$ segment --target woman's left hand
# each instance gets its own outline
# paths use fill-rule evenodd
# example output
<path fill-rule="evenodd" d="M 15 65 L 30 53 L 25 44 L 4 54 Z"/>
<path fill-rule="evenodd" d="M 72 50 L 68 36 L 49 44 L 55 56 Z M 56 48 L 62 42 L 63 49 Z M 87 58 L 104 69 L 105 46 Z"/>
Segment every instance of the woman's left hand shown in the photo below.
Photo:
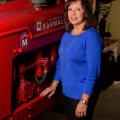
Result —
<path fill-rule="evenodd" d="M 87 108 L 88 105 L 80 101 L 77 106 L 75 112 L 75 113 L 77 117 L 81 117 L 86 116 Z"/>

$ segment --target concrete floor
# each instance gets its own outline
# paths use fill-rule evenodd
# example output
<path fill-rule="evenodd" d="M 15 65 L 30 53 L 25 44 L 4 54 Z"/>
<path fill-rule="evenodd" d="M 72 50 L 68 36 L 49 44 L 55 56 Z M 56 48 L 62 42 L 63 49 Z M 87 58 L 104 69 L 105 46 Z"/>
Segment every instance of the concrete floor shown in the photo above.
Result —
<path fill-rule="evenodd" d="M 120 82 L 113 82 L 113 84 L 108 87 L 103 91 L 100 94 L 95 110 L 93 120 L 120 120 Z M 37 120 L 65 120 L 65 118 L 64 114 L 59 113 L 55 112 L 49 112 L 51 113 L 46 113 L 39 117 Z"/>
<path fill-rule="evenodd" d="M 94 119 L 92 120 L 120 120 L 120 82 L 115 82 L 110 86 L 106 89 L 106 90 L 101 93 L 98 101 L 96 107 L 94 115 Z"/>

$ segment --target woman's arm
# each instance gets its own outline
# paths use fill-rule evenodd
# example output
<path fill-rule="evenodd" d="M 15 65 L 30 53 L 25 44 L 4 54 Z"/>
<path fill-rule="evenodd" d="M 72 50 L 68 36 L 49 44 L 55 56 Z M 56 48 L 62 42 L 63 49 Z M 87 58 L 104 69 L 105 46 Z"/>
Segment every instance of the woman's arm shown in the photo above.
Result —
<path fill-rule="evenodd" d="M 49 87 L 48 87 L 40 93 L 40 96 L 44 96 L 48 95 L 49 98 L 54 94 L 58 85 L 59 81 L 55 80 L 54 79 Z"/>

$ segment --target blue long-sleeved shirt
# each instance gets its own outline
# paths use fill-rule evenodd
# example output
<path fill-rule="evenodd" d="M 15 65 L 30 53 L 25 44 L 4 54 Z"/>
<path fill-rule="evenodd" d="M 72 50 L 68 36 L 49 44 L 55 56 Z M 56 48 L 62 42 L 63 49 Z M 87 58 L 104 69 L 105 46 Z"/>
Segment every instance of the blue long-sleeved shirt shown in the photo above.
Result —
<path fill-rule="evenodd" d="M 62 91 L 65 96 L 77 99 L 80 99 L 83 93 L 85 93 L 89 95 L 91 95 L 95 82 L 99 76 L 100 74 L 101 59 L 102 45 L 102 41 L 100 36 L 95 29 L 96 28 L 91 27 L 82 33 L 78 35 L 72 35 L 71 32 L 67 32 L 63 35 L 60 46 L 58 52 L 59 57 L 57 61 L 55 74 L 54 76 L 54 80 L 58 80 L 59 82 L 61 79 L 62 87 Z"/>

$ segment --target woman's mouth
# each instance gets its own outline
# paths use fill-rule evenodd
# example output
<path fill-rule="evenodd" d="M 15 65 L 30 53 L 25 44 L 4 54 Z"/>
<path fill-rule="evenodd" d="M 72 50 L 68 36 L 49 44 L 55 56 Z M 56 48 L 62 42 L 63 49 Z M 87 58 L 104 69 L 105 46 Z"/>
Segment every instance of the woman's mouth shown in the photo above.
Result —
<path fill-rule="evenodd" d="M 77 17 L 71 17 L 71 20 L 77 20 Z"/>

